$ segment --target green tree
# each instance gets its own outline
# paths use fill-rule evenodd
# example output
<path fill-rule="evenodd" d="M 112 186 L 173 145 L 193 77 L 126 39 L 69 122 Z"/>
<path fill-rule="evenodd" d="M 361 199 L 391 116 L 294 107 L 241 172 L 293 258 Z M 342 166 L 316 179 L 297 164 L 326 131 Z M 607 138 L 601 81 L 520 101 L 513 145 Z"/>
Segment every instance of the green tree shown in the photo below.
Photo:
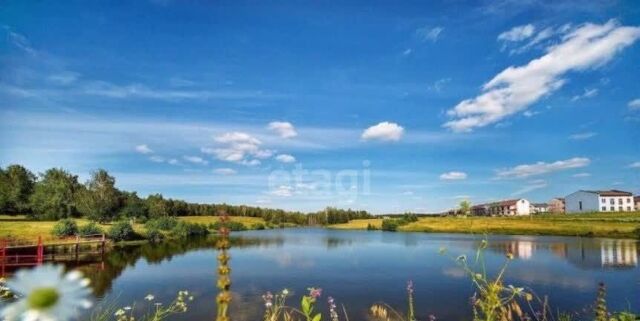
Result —
<path fill-rule="evenodd" d="M 121 198 L 122 196 L 122 207 L 119 213 L 121 217 L 128 218 L 143 218 L 147 217 L 148 213 L 147 206 L 143 200 L 139 198 L 136 192 L 123 192 Z"/>
<path fill-rule="evenodd" d="M 100 222 L 106 222 L 110 221 L 116 216 L 119 205 L 120 205 L 119 192 L 115 187 L 115 178 L 109 175 L 107 171 L 102 168 L 92 173 L 91 179 L 85 184 L 85 188 L 78 193 L 78 208 L 88 219 Z"/>
<path fill-rule="evenodd" d="M 148 210 L 148 214 L 150 218 L 156 218 L 160 217 L 169 216 L 170 212 L 169 211 L 169 207 L 161 194 L 155 194 L 147 197 L 146 202 Z"/>
<path fill-rule="evenodd" d="M 0 192 L 0 194 L 4 194 L 0 198 L 0 204 L 4 203 L 2 207 L 4 213 L 16 214 L 21 213 L 28 213 L 30 209 L 29 198 L 33 192 L 36 178 L 34 174 L 21 165 L 10 165 L 3 171 L 1 181 L 4 186 Z"/>
<path fill-rule="evenodd" d="M 81 185 L 78 183 L 77 176 L 71 174 L 61 169 L 53 168 L 48 170 L 44 174 L 40 174 L 41 178 L 35 185 L 34 191 L 30 198 L 32 212 L 29 215 L 33 218 L 47 220 L 56 220 L 77 215 L 77 209 L 75 201 L 75 195 Z"/>
<path fill-rule="evenodd" d="M 459 205 L 460 209 L 460 213 L 463 215 L 468 215 L 470 214 L 471 204 L 468 200 L 462 200 Z"/>
<path fill-rule="evenodd" d="M 9 208 L 9 182 L 5 170 L 0 167 L 0 214 L 7 213 Z"/>

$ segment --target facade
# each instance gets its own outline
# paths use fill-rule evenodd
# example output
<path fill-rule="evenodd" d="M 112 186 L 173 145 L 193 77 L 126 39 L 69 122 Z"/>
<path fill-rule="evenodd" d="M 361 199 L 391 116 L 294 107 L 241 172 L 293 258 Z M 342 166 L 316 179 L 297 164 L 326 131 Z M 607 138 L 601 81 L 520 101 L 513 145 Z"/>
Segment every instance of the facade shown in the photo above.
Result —
<path fill-rule="evenodd" d="M 567 213 L 601 212 L 614 212 L 633 211 L 635 206 L 632 193 L 618 190 L 596 191 L 588 191 L 582 190 L 573 193 L 565 197 L 565 208 Z"/>
<path fill-rule="evenodd" d="M 640 211 L 640 196 L 636 196 L 634 197 L 635 209 L 636 211 Z"/>
<path fill-rule="evenodd" d="M 563 198 L 554 198 L 549 201 L 548 205 L 549 205 L 548 211 L 552 213 L 565 213 L 565 199 Z"/>
<path fill-rule="evenodd" d="M 549 212 L 549 205 L 546 203 L 532 203 L 531 206 L 531 213 L 538 214 L 545 213 Z"/>
<path fill-rule="evenodd" d="M 483 216 L 505 216 L 528 215 L 531 213 L 531 206 L 529 201 L 525 199 L 515 199 L 513 200 L 508 200 L 491 203 L 482 204 L 476 205 L 471 208 L 472 215 Z"/>

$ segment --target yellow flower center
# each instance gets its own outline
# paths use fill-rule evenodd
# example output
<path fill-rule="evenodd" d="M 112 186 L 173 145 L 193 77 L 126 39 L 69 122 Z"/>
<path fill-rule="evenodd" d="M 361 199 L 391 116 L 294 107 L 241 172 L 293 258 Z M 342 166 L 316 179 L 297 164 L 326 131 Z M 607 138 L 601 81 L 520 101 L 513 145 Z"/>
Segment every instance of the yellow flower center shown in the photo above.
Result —
<path fill-rule="evenodd" d="M 60 296 L 58 292 L 55 288 L 47 287 L 37 288 L 28 296 L 27 301 L 29 308 L 37 310 L 43 310 L 51 307 L 55 305 L 58 301 Z"/>

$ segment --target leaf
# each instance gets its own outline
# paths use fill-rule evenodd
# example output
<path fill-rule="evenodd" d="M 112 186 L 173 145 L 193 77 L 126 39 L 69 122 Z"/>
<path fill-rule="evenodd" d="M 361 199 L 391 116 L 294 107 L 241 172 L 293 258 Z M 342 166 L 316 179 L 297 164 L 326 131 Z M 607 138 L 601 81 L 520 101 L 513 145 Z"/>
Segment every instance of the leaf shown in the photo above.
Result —
<path fill-rule="evenodd" d="M 321 319 L 321 314 L 317 314 L 313 317 L 312 321 L 320 321 Z"/>
<path fill-rule="evenodd" d="M 303 296 L 301 303 L 301 306 L 302 310 L 305 315 L 309 315 L 310 313 L 310 302 L 308 297 L 307 296 Z"/>

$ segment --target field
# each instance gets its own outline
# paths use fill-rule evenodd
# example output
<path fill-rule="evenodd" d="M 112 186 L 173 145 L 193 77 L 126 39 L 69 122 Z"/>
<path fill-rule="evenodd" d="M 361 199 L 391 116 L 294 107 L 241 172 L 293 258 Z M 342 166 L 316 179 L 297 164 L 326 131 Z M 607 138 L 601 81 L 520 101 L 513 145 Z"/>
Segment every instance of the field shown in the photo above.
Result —
<path fill-rule="evenodd" d="M 0 215 L 0 239 L 3 238 L 28 241 L 36 241 L 40 235 L 45 243 L 57 239 L 50 233 L 56 222 L 51 221 L 35 221 L 29 220 L 24 216 L 16 216 Z M 188 216 L 179 218 L 189 222 L 207 224 L 215 222 L 219 217 L 213 216 Z M 265 223 L 261 218 L 243 217 L 231 217 L 231 220 L 243 223 L 250 229 L 252 223 Z M 134 230 L 139 233 L 144 233 L 144 224 L 133 224 Z M 86 225 L 89 221 L 85 219 L 76 219 L 78 226 Z M 106 231 L 110 226 L 108 223 L 99 225 Z"/>
<path fill-rule="evenodd" d="M 640 237 L 640 211 L 627 213 L 560 215 L 544 215 L 528 217 L 443 217 L 421 218 L 416 222 L 400 227 L 399 231 L 422 232 L 438 232 L 508 234 L 551 235 L 583 236 L 624 238 L 629 237 L 636 238 Z M 365 220 L 353 220 L 348 223 L 334 225 L 330 228 L 343 229 L 366 229 L 369 223 L 379 229 L 383 219 L 367 219 Z"/>

